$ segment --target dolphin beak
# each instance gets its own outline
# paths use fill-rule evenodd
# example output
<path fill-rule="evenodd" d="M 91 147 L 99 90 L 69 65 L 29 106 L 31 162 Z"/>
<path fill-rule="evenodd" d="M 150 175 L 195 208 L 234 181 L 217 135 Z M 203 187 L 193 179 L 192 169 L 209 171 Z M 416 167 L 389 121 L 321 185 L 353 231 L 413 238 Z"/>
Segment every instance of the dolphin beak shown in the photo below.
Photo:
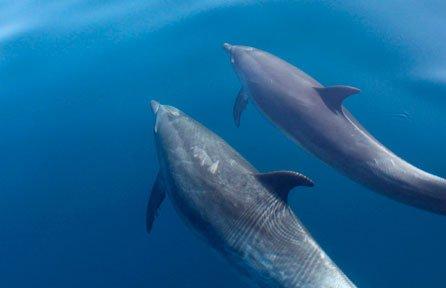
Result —
<path fill-rule="evenodd" d="M 223 45 L 223 49 L 229 53 L 231 52 L 233 46 L 232 45 L 228 43 L 224 43 Z"/>
<path fill-rule="evenodd" d="M 159 118 L 160 118 L 158 114 L 157 114 L 160 109 L 163 106 L 160 103 L 154 100 L 151 100 L 150 103 L 151 108 L 153 113 L 155 117 L 155 122 L 154 129 L 155 135 L 158 131 L 159 121 L 160 121 Z"/>
<path fill-rule="evenodd" d="M 154 100 L 151 100 L 150 103 L 151 108 L 154 115 L 156 115 L 161 105 L 160 103 Z"/>
<path fill-rule="evenodd" d="M 233 65 L 235 62 L 234 56 L 233 54 L 234 50 L 234 46 L 228 43 L 224 43 L 223 45 L 223 49 L 226 51 L 229 56 L 230 60 L 230 61 Z"/>

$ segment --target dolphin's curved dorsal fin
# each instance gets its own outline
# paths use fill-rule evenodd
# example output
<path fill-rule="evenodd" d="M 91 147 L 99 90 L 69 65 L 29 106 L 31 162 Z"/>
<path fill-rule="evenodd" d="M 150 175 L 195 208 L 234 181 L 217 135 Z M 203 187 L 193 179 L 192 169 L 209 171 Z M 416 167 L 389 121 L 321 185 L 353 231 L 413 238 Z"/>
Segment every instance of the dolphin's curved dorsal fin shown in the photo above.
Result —
<path fill-rule="evenodd" d="M 240 121 L 241 115 L 248 103 L 248 95 L 244 90 L 242 87 L 241 89 L 238 94 L 238 95 L 234 104 L 233 111 L 233 115 L 236 126 L 239 127 L 240 125 Z"/>
<path fill-rule="evenodd" d="M 153 224 L 158 212 L 158 210 L 166 195 L 165 190 L 162 179 L 159 173 L 158 175 L 153 186 L 147 207 L 146 216 L 146 229 L 149 234 L 150 234 L 151 230 L 152 230 Z"/>
<path fill-rule="evenodd" d="M 310 187 L 314 186 L 314 182 L 309 178 L 304 175 L 297 172 L 289 171 L 272 171 L 274 172 L 262 173 L 256 173 L 255 176 L 260 182 L 269 188 L 275 193 L 283 200 L 287 202 L 288 195 L 291 189 L 297 186 L 305 186 Z"/>
<path fill-rule="evenodd" d="M 327 105 L 336 110 L 340 110 L 342 103 L 344 99 L 351 95 L 356 94 L 360 92 L 360 89 L 354 87 L 348 86 L 336 85 L 338 86 L 320 87 L 316 87 L 314 88 L 319 94 Z"/>

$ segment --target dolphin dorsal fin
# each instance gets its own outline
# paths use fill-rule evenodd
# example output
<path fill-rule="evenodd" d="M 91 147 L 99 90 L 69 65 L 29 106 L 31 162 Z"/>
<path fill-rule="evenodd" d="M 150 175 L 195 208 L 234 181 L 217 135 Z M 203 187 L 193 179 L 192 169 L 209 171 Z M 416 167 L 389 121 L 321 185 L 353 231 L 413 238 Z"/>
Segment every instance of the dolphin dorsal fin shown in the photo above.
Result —
<path fill-rule="evenodd" d="M 336 110 L 340 110 L 342 103 L 348 96 L 359 93 L 360 89 L 353 87 L 349 86 L 335 85 L 337 86 L 321 87 L 316 87 L 314 88 L 319 94 L 327 105 Z"/>
<path fill-rule="evenodd" d="M 287 202 L 288 196 L 290 190 L 297 186 L 305 186 L 310 187 L 314 186 L 314 182 L 309 178 L 304 175 L 297 172 L 289 171 L 272 171 L 274 172 L 262 173 L 258 173 L 254 176 L 262 183 L 270 189 L 271 189 L 273 193 L 277 194 L 283 201 Z"/>

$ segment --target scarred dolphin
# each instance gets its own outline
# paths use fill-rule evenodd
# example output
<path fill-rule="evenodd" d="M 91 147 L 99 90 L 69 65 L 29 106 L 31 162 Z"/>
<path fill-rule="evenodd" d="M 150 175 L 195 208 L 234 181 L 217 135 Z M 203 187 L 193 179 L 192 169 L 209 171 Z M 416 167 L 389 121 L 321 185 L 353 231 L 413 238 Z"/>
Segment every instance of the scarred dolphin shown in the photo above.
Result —
<path fill-rule="evenodd" d="M 260 173 L 219 137 L 174 107 L 162 105 L 152 100 L 151 105 L 156 118 L 154 130 L 160 171 L 152 189 L 147 209 L 147 229 L 150 233 L 158 209 L 167 194 L 178 212 L 187 224 L 242 272 L 261 287 L 312 288 L 340 288 L 355 287 L 343 273 L 319 247 L 290 209 L 287 203 L 288 192 L 295 186 L 313 186 L 313 181 L 299 173 L 287 171 Z"/>
<path fill-rule="evenodd" d="M 236 125 L 239 126 L 241 113 L 251 98 L 265 116 L 290 137 L 306 149 L 333 167 L 340 170 L 349 177 L 382 194 L 407 204 L 441 214 L 446 214 L 446 180 L 419 169 L 400 158 L 369 134 L 342 105 L 344 99 L 353 94 L 359 93 L 359 89 L 348 86 L 337 86 L 325 87 L 314 79 L 289 63 L 267 52 L 251 47 L 230 45 L 225 43 L 224 48 L 229 54 L 233 66 L 242 84 L 242 88 L 235 103 L 233 111 Z"/>

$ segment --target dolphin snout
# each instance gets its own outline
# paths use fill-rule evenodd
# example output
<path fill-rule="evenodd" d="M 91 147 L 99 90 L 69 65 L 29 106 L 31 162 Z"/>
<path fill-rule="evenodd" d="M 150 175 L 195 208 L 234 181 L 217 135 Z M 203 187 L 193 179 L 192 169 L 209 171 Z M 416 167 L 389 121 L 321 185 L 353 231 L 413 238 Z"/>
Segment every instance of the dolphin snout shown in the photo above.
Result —
<path fill-rule="evenodd" d="M 158 128 L 160 120 L 160 116 L 159 116 L 158 112 L 162 106 L 160 103 L 154 100 L 151 100 L 150 103 L 151 108 L 153 113 L 155 117 L 155 120 L 154 131 L 156 135 L 158 132 Z"/>
<path fill-rule="evenodd" d="M 232 45 L 228 43 L 224 43 L 223 45 L 223 49 L 227 51 L 229 53 L 230 53 L 233 46 L 234 45 Z"/>
<path fill-rule="evenodd" d="M 160 103 L 154 100 L 151 100 L 150 103 L 151 108 L 153 113 L 156 115 L 161 105 Z"/>

